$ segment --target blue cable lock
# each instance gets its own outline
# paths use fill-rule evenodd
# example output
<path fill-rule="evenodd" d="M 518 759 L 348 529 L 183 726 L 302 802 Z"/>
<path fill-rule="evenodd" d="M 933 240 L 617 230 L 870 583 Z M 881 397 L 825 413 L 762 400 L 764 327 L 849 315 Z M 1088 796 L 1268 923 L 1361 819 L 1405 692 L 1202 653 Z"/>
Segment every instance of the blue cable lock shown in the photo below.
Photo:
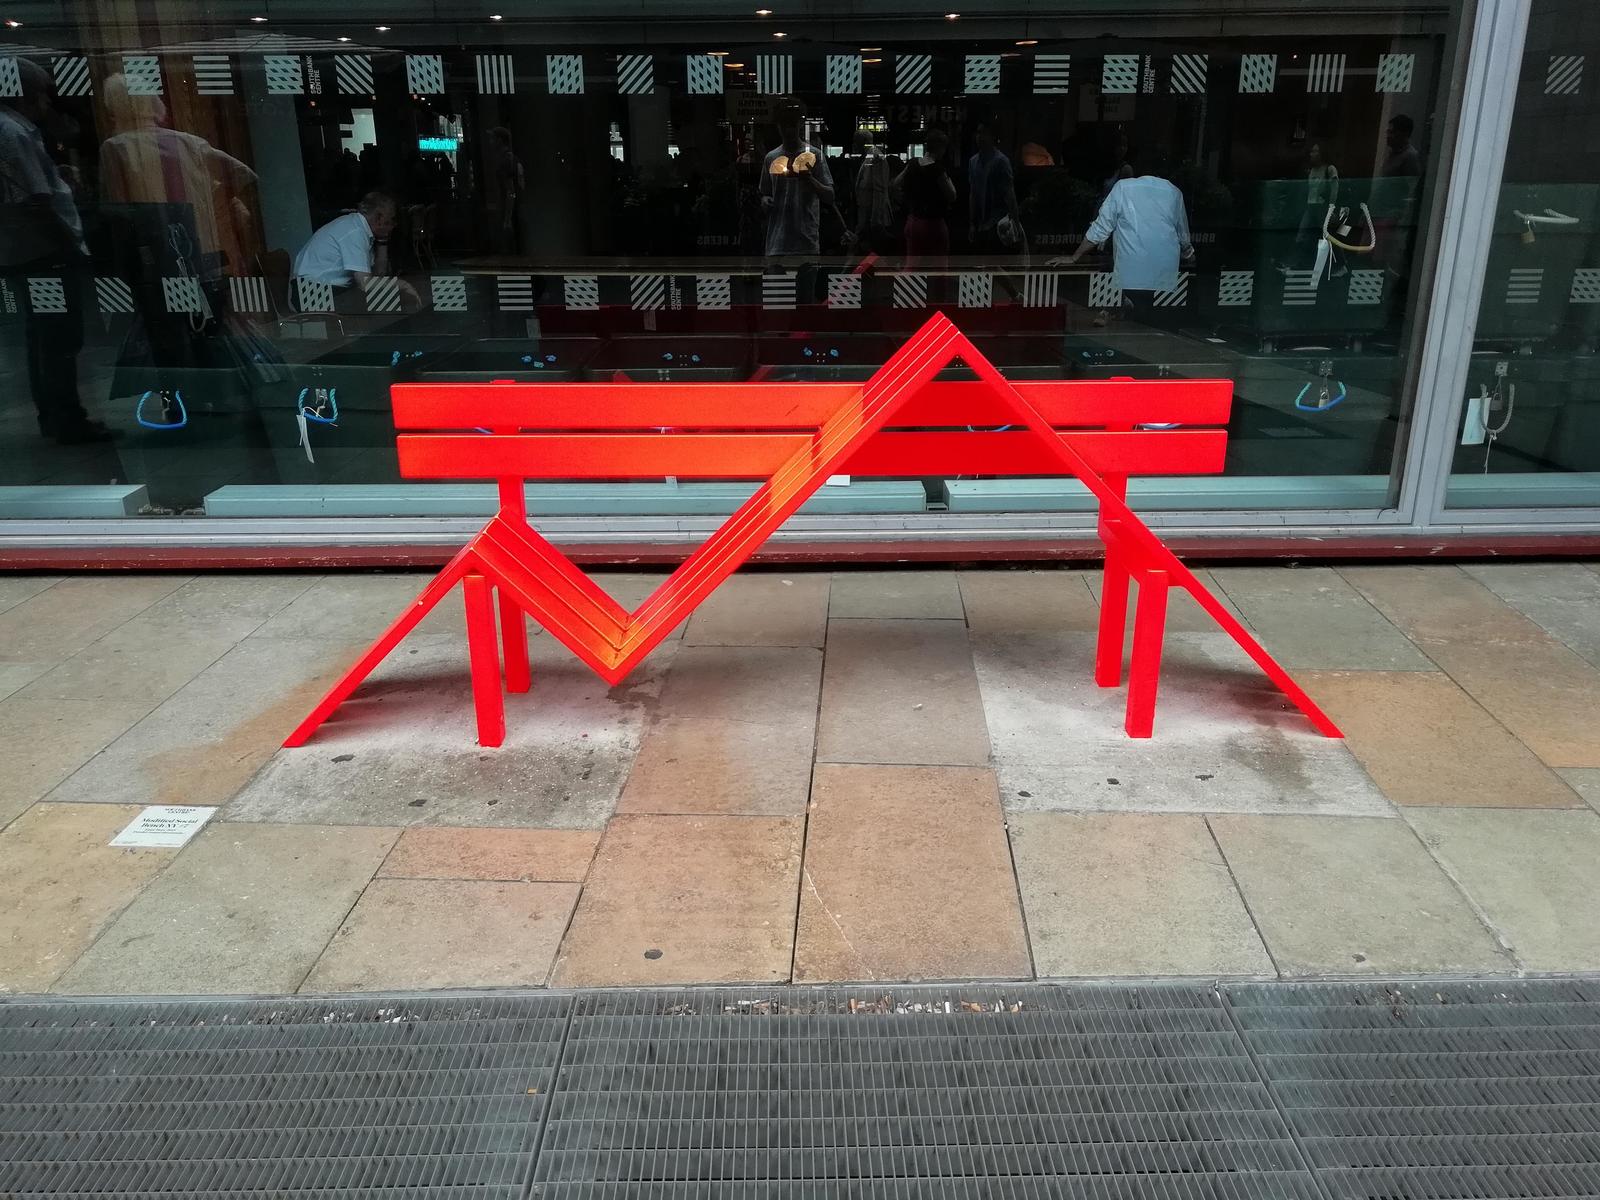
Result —
<path fill-rule="evenodd" d="M 338 411 L 336 395 L 336 388 L 329 388 L 327 394 L 327 405 L 331 411 L 325 416 L 322 411 L 322 406 L 311 407 L 306 405 L 306 399 L 311 390 L 308 386 L 301 389 L 297 401 L 297 415 L 303 416 L 305 420 L 328 425 L 336 424 L 338 417 Z"/>
<path fill-rule="evenodd" d="M 1348 395 L 1346 385 L 1341 381 L 1335 381 L 1337 385 L 1337 394 L 1326 403 L 1318 404 L 1308 404 L 1304 403 L 1305 398 L 1309 391 L 1311 386 L 1309 382 L 1304 385 L 1298 394 L 1295 401 L 1295 408 L 1300 411 L 1316 413 L 1325 412 L 1335 408 L 1346 399 Z"/>

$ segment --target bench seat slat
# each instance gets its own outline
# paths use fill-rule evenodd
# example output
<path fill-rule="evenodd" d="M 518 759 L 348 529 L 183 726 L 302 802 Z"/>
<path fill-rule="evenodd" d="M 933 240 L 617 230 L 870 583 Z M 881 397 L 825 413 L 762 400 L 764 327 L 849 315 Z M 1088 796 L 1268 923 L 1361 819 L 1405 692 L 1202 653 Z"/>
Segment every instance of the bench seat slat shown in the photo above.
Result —
<path fill-rule="evenodd" d="M 860 393 L 860 383 L 743 383 L 515 383 L 397 384 L 392 389 L 395 424 L 400 430 L 495 429 L 813 429 Z M 1022 381 L 1015 386 L 1056 427 L 1096 427 L 1128 421 L 1206 426 L 1226 426 L 1231 405 L 1232 381 L 1163 379 L 1131 381 Z M 981 382 L 935 382 L 891 420 L 891 425 L 933 426 L 1003 425 L 1016 418 Z"/>
<path fill-rule="evenodd" d="M 519 477 L 530 479 L 596 479 L 673 476 L 685 478 L 768 479 L 786 459 L 814 442 L 810 434 L 697 433 L 693 434 L 540 434 L 500 435 L 410 434 L 397 438 L 402 477 L 460 479 Z M 886 432 L 877 435 L 850 460 L 849 473 L 866 476 L 925 475 L 1061 475 L 1061 464 L 1028 431 L 997 432 Z M 1138 475 L 1207 474 L 1222 471 L 1227 436 L 1221 429 L 1125 432 L 1081 431 L 1063 435 L 1098 473 Z"/>

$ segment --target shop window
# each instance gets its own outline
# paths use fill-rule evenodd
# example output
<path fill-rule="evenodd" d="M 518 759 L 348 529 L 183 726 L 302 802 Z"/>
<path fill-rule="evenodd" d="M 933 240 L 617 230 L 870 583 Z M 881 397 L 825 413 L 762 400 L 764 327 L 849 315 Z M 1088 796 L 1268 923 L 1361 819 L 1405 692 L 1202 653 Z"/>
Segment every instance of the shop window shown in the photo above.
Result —
<path fill-rule="evenodd" d="M 100 42 L 97 24 L 14 30 L 0 49 L 0 321 L 4 321 L 0 515 L 34 515 L 73 488 L 71 513 L 238 516 L 469 515 L 493 506 L 489 488 L 405 484 L 398 478 L 387 395 L 401 380 L 864 380 L 935 308 L 946 310 L 1007 375 L 1020 378 L 1230 377 L 1238 395 L 1224 476 L 1145 482 L 1134 498 L 1145 509 L 1381 509 L 1393 498 L 1433 187 L 1440 178 L 1439 99 L 1458 13 L 1444 5 L 1320 5 L 1316 14 L 1235 22 L 1237 3 L 1132 6 L 1087 17 L 931 10 L 760 17 L 681 2 L 641 26 L 636 5 L 552 4 L 496 22 L 435 22 L 429 8 L 383 28 L 299 8 L 264 23 L 215 23 L 210 6 L 165 5 L 129 49 Z M 910 479 L 829 487 L 812 512 L 1074 512 L 1091 506 L 1081 486 L 1060 480 Z M 534 512 L 603 515 L 727 512 L 745 484 L 541 487 Z M 1577 297 L 1588 257 L 1505 266 L 1546 273 L 1534 305 L 1504 304 L 1519 329 L 1558 287 Z M 1513 204 L 1576 214 L 1579 226 L 1537 230 L 1540 249 L 1571 246 L 1594 217 L 1574 195 L 1539 192 Z M 1501 433 L 1501 462 L 1525 439 Z M 1570 173 L 1586 158 L 1550 151 Z"/>

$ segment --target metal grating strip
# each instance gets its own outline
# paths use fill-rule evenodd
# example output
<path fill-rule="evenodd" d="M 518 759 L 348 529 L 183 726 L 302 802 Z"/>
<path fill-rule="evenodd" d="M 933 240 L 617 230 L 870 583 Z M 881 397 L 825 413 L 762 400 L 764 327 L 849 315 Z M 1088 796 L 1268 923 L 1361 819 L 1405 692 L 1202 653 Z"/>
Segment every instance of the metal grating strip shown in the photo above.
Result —
<path fill-rule="evenodd" d="M 1490 983 L 1169 985 L 765 989 L 262 1001 L 0 1002 L 0 1196 L 452 1198 L 870 1200 L 1498 1200 L 1600 1196 L 1600 986 L 1588 979 Z"/>

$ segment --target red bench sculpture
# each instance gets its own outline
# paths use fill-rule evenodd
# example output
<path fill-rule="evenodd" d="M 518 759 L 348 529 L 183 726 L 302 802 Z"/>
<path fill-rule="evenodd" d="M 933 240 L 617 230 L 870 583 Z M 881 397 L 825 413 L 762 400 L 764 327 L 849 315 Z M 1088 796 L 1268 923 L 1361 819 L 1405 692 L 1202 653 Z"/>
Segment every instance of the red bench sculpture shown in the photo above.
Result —
<path fill-rule="evenodd" d="M 301 746 L 421 619 L 460 582 L 464 590 L 472 684 L 480 744 L 495 747 L 505 740 L 501 679 L 511 693 L 531 689 L 525 616 L 531 616 L 610 684 L 618 684 L 829 477 L 929 475 L 1076 476 L 1098 500 L 1106 563 L 1094 678 L 1105 688 L 1120 685 L 1130 579 L 1139 582 L 1125 724 L 1131 738 L 1151 736 L 1170 586 L 1187 590 L 1325 736 L 1340 737 L 1337 727 L 1125 503 L 1129 475 L 1214 473 L 1223 470 L 1231 381 L 1012 382 L 1002 377 L 944 314 L 937 314 L 866 383 L 397 385 L 392 391 L 396 427 L 398 438 L 400 469 L 407 478 L 494 478 L 498 483 L 500 509 L 347 672 L 285 742 Z M 757 491 L 634 612 L 629 613 L 526 522 L 524 480 L 664 477 L 764 479 Z M 973 382 L 936 381 L 936 376 L 957 359 L 979 377 Z M 1155 423 L 1182 425 L 1176 430 L 1141 429 Z"/>

